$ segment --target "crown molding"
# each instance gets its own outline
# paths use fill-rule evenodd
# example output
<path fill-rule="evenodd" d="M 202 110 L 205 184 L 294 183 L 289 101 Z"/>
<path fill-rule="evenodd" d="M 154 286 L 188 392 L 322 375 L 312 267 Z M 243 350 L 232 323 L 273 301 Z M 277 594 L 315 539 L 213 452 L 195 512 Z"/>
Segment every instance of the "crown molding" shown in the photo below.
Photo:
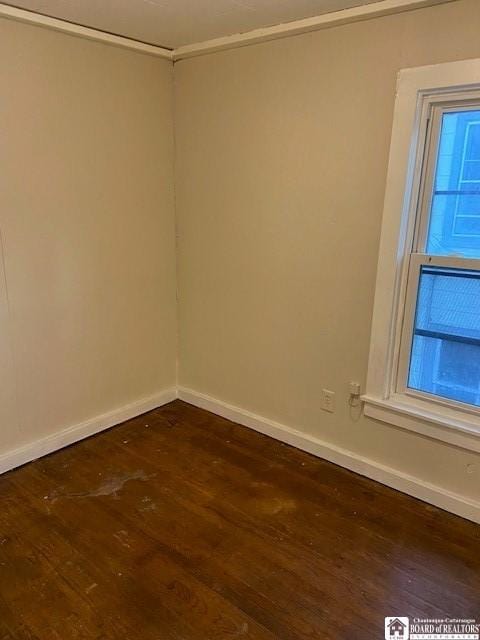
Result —
<path fill-rule="evenodd" d="M 292 36 L 341 25 L 396 13 L 457 1 L 458 0 L 381 0 L 370 4 L 337 11 L 310 18 L 290 22 L 270 27 L 256 29 L 248 32 L 218 38 L 194 44 L 179 47 L 173 50 L 173 60 L 176 61 L 228 49 L 241 47 L 281 38 Z"/>
<path fill-rule="evenodd" d="M 70 34 L 76 36 L 128 49 L 174 61 L 190 58 L 228 49 L 236 48 L 324 29 L 373 18 L 457 1 L 458 0 L 380 0 L 373 3 L 269 27 L 256 29 L 248 32 L 217 38 L 189 45 L 182 46 L 172 50 L 91 28 L 23 9 L 0 3 L 0 17 L 36 25 Z"/>
<path fill-rule="evenodd" d="M 54 18 L 30 11 L 0 3 L 0 17 L 26 23 L 37 25 L 50 29 L 67 33 L 71 35 L 105 43 L 110 45 L 133 50 L 146 54 L 172 60 L 173 56 L 173 52 L 168 49 L 145 43 L 125 37 L 112 34 L 92 28 L 81 26 L 67 21 Z"/>

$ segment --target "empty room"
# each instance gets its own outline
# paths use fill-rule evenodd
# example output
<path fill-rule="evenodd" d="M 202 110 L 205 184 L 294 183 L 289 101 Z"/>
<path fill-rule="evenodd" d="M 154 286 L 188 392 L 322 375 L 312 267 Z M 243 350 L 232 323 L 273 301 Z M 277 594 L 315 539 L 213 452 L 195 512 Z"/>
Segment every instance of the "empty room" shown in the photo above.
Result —
<path fill-rule="evenodd" d="M 480 640 L 480 0 L 11 0 L 0 5 L 0 640 Z"/>

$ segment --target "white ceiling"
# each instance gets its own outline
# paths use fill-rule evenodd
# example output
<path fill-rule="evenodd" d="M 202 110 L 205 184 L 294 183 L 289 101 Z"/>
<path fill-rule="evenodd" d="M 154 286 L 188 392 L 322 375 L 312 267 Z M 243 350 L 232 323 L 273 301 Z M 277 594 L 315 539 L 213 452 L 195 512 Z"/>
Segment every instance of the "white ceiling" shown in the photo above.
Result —
<path fill-rule="evenodd" d="M 342 9 L 369 4 L 376 0 L 2 0 L 7 4 L 134 39 L 168 48 L 173 48 L 250 30 L 323 14 Z"/>

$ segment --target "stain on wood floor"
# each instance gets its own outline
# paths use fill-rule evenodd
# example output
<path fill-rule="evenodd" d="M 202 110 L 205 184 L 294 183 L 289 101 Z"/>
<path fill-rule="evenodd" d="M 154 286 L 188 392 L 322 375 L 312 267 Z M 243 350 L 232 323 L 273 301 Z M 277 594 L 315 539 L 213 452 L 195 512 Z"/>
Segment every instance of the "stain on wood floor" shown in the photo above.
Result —
<path fill-rule="evenodd" d="M 384 616 L 441 617 L 480 617 L 480 527 L 178 400 L 168 405 L 0 477 L 0 640 L 306 640 L 371 640 L 384 638 Z"/>

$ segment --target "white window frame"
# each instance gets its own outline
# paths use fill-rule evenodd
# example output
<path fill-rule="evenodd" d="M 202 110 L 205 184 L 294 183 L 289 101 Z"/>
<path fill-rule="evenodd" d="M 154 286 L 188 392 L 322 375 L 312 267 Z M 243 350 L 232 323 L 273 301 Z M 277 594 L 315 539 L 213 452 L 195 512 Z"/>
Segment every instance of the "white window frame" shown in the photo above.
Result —
<path fill-rule="evenodd" d="M 428 163 L 430 170 L 425 179 L 422 193 L 422 168 L 427 154 L 432 153 L 432 133 L 440 125 L 430 116 L 440 111 L 434 105 L 450 105 L 458 100 L 464 106 L 469 98 L 476 104 L 480 104 L 480 59 L 476 59 L 403 70 L 399 72 L 387 177 L 376 286 L 366 392 L 363 397 L 365 414 L 372 418 L 474 451 L 480 452 L 480 411 L 472 406 L 406 389 L 406 358 L 410 358 L 409 332 L 413 323 L 416 300 L 416 285 L 408 286 L 409 271 L 418 275 L 421 264 L 428 264 L 429 256 L 422 255 L 427 232 L 425 211 L 430 202 L 432 181 L 435 169 L 433 161 Z M 467 259 L 438 257 L 432 265 L 468 268 L 474 265 L 478 270 L 478 263 Z"/>

